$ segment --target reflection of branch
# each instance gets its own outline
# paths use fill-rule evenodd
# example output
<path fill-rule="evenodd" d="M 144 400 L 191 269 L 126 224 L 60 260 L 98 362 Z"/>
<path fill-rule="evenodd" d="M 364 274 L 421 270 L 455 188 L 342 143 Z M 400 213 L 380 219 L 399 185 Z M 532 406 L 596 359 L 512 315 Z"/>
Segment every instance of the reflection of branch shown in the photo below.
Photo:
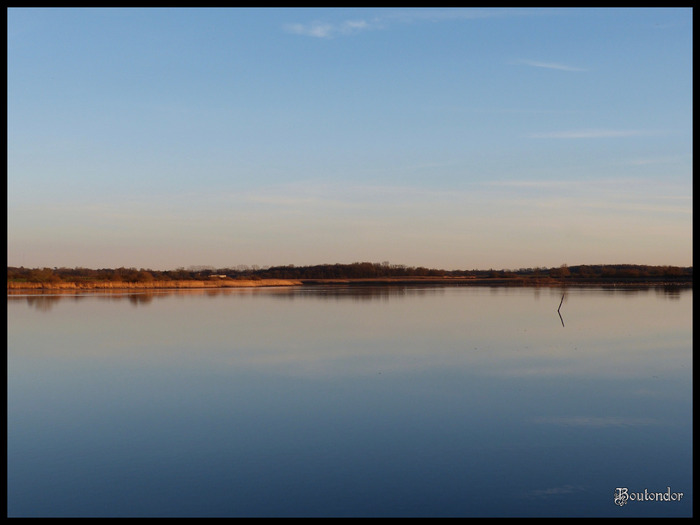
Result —
<path fill-rule="evenodd" d="M 560 309 L 563 303 L 564 298 L 565 296 L 565 292 L 562 296 L 558 310 L 558 312 L 563 328 L 564 326 L 564 322 L 560 312 Z"/>
<path fill-rule="evenodd" d="M 29 305 L 36 307 L 39 311 L 48 312 L 58 301 L 60 297 L 49 295 L 50 296 L 42 295 L 38 295 L 34 296 L 27 296 L 26 300 Z"/>

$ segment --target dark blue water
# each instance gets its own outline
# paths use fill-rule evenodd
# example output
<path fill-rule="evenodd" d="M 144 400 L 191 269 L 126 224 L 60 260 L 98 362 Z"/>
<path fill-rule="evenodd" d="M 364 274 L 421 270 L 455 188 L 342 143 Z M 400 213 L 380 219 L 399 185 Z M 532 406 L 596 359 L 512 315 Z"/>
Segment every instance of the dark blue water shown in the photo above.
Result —
<path fill-rule="evenodd" d="M 204 516 L 467 516 L 690 516 L 692 512 L 692 290 L 568 290 L 558 318 L 561 290 L 465 288 L 378 288 L 319 288 L 64 296 L 8 296 L 8 516 Z M 681 500 L 613 502 L 618 487 L 634 492 L 682 492 Z"/>

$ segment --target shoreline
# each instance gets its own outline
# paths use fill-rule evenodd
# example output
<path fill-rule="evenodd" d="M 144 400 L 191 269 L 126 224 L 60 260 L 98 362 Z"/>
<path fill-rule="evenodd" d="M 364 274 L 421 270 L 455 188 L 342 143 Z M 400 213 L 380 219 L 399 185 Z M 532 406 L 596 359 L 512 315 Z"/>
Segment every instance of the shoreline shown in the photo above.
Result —
<path fill-rule="evenodd" d="M 506 278 L 438 277 L 412 277 L 408 278 L 352 278 L 330 279 L 255 279 L 247 280 L 237 279 L 205 280 L 160 280 L 136 282 L 112 281 L 98 281 L 76 282 L 71 281 L 47 283 L 31 282 L 7 282 L 7 291 L 73 291 L 96 290 L 142 290 L 247 288 L 336 285 L 369 286 L 409 286 L 413 285 L 458 286 L 547 287 L 586 287 L 590 286 L 601 287 L 652 287 L 669 286 L 692 287 L 692 280 L 677 280 L 661 279 L 657 280 L 643 279 L 566 279 L 536 278 L 528 279 Z"/>
<path fill-rule="evenodd" d="M 179 280 L 134 282 L 112 281 L 65 282 L 43 283 L 7 282 L 7 291 L 38 290 L 60 291 L 64 290 L 68 291 L 81 290 L 126 290 L 137 289 L 141 290 L 152 289 L 205 289 L 262 287 L 281 286 L 291 286 L 302 285 L 301 281 L 285 279 L 243 280 L 235 280 L 231 279 L 218 281 L 212 280 Z"/>
<path fill-rule="evenodd" d="M 527 287 L 554 287 L 577 286 L 687 286 L 692 286 L 692 280 L 650 279 L 612 279 L 608 280 L 599 278 L 585 279 L 568 278 L 564 279 L 548 278 L 503 278 L 499 277 L 491 278 L 459 277 L 409 277 L 407 278 L 359 278 L 337 279 L 301 279 L 302 284 L 309 285 L 339 284 L 356 285 L 406 285 L 419 284 L 442 285 L 460 285 L 483 286 L 487 285 L 500 286 Z"/>

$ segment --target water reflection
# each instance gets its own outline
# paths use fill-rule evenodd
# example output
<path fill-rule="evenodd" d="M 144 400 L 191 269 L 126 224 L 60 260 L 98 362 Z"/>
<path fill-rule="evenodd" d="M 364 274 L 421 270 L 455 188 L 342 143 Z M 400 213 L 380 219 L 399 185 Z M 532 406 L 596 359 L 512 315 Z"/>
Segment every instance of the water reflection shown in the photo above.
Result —
<path fill-rule="evenodd" d="M 118 301 L 127 300 L 135 306 L 149 305 L 154 299 L 162 299 L 173 296 L 200 296 L 209 297 L 263 294 L 268 297 L 287 300 L 296 299 L 321 299 L 367 301 L 415 296 L 440 295 L 452 287 L 441 285 L 383 285 L 379 286 L 355 285 L 311 285 L 300 287 L 296 286 L 286 287 L 255 288 L 185 289 L 129 291 L 91 291 L 77 293 L 61 291 L 34 291 L 8 290 L 8 301 L 24 300 L 29 305 L 40 311 L 48 311 L 60 301 L 78 301 L 92 298 L 104 301 Z M 692 291 L 692 287 L 675 285 L 653 286 L 563 287 L 533 287 L 519 288 L 479 285 L 468 288 L 489 290 L 491 294 L 511 293 L 515 290 L 522 290 L 538 299 L 543 291 L 564 294 L 557 310 L 564 326 L 561 309 L 566 300 L 566 292 L 575 290 L 608 295 L 625 296 L 654 293 L 667 299 L 678 300 L 684 292 Z M 463 288 L 461 284 L 453 288 Z"/>
<path fill-rule="evenodd" d="M 481 287 L 363 287 L 337 286 L 264 289 L 179 290 L 131 293 L 8 294 L 8 514 L 12 516 L 558 516 L 689 516 L 692 510 L 692 289 L 491 288 Z M 683 490 L 687 499 L 676 504 L 614 506 L 613 492 L 620 487 Z M 555 312 L 566 317 L 566 330 Z"/>
<path fill-rule="evenodd" d="M 284 293 L 275 294 L 274 298 L 287 299 L 308 299 L 315 300 L 320 299 L 366 301 L 381 300 L 385 301 L 394 298 L 443 294 L 445 287 L 428 285 L 414 286 L 391 285 L 377 286 L 346 285 L 328 286 L 319 286 L 308 286 L 295 288 L 288 290 L 279 290 Z"/>
<path fill-rule="evenodd" d="M 26 300 L 27 304 L 41 311 L 48 311 L 61 300 L 78 301 L 91 298 L 104 301 L 118 301 L 127 300 L 135 306 L 144 306 L 149 304 L 155 299 L 162 299 L 173 296 L 188 297 L 221 297 L 241 295 L 247 296 L 262 294 L 266 297 L 285 300 L 306 299 L 369 301 L 416 296 L 444 293 L 444 287 L 431 285 L 425 286 L 403 286 L 399 285 L 375 286 L 338 285 L 328 286 L 311 286 L 302 287 L 252 288 L 233 289 L 229 288 L 214 289 L 160 290 L 154 291 L 122 292 L 52 293 L 26 293 L 22 292 L 8 293 L 8 301 Z"/>

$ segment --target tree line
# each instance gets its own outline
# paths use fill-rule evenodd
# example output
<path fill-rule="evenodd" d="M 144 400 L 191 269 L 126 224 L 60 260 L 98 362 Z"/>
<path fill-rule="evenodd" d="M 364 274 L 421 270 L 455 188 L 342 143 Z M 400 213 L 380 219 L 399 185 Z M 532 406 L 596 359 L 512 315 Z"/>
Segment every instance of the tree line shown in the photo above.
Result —
<path fill-rule="evenodd" d="M 307 266 L 288 265 L 284 266 L 261 267 L 240 265 L 235 267 L 217 268 L 206 266 L 194 266 L 172 270 L 156 270 L 140 268 L 91 269 L 78 267 L 72 268 L 39 268 L 7 267 L 7 281 L 45 283 L 102 281 L 125 282 L 147 282 L 157 280 L 194 280 L 227 278 L 234 279 L 287 279 L 310 280 L 337 279 L 426 278 L 453 278 L 543 280 L 549 279 L 566 280 L 601 280 L 692 281 L 692 267 L 633 265 L 629 264 L 561 266 L 549 268 L 542 267 L 511 270 L 448 270 L 383 263 L 357 262 L 349 264 L 326 264 Z"/>

